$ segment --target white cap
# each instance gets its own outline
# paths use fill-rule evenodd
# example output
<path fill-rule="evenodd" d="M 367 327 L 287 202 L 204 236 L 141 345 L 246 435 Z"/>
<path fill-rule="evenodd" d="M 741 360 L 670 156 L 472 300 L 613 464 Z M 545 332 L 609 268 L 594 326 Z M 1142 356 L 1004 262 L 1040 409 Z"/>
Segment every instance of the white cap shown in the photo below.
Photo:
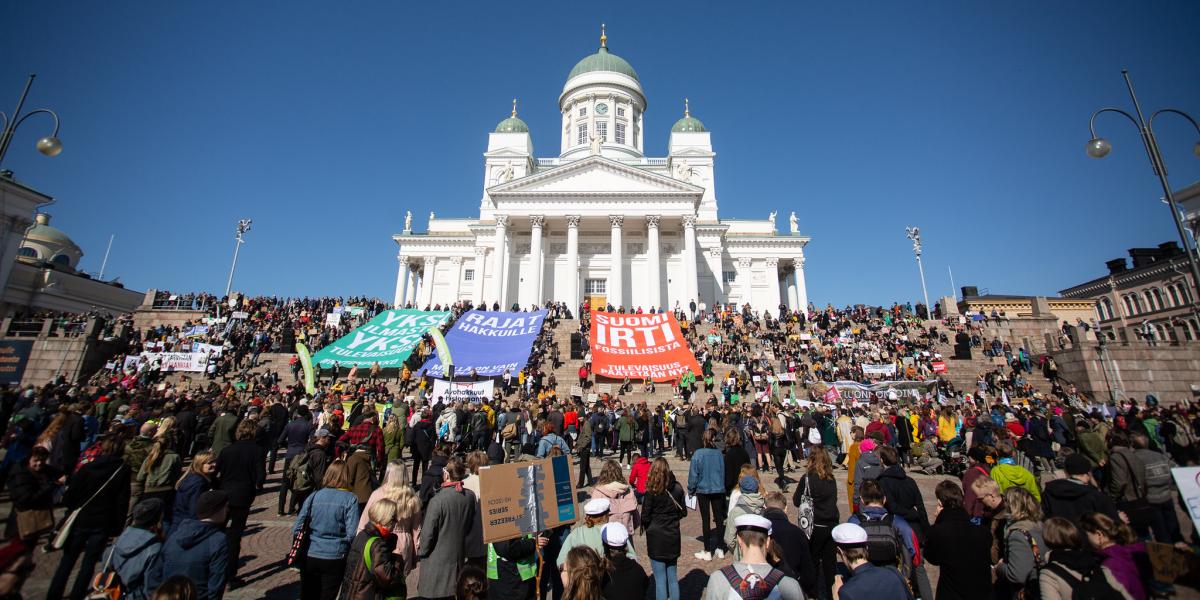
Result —
<path fill-rule="evenodd" d="M 761 516 L 753 514 L 746 514 L 737 517 L 734 521 L 735 528 L 738 530 L 748 529 L 749 530 L 757 530 L 770 535 L 772 529 L 772 525 L 771 521 Z"/>
<path fill-rule="evenodd" d="M 615 522 L 611 522 L 604 525 L 601 529 L 601 535 L 603 544 L 607 546 L 619 548 L 625 546 L 629 537 L 628 530 L 623 524 Z"/>
<path fill-rule="evenodd" d="M 851 523 L 843 523 L 833 528 L 831 535 L 835 544 L 844 545 L 852 545 L 865 544 L 868 540 L 867 532 L 861 526 Z"/>
<path fill-rule="evenodd" d="M 610 502 L 608 499 L 600 498 L 592 499 L 585 503 L 584 508 L 585 513 L 592 516 L 601 515 L 610 511 Z"/>

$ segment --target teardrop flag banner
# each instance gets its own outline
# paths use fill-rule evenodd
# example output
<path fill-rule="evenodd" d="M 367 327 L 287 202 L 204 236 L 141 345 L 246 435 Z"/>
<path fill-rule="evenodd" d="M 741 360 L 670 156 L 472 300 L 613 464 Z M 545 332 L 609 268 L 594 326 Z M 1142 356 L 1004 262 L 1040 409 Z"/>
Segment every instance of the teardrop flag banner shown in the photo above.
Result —
<path fill-rule="evenodd" d="M 438 327 L 430 327 L 428 332 L 434 342 L 440 364 L 445 366 L 445 370 L 448 372 L 453 370 L 453 363 L 449 347 L 445 338 Z"/>
<path fill-rule="evenodd" d="M 306 346 L 301 342 L 296 342 L 296 350 L 304 372 L 304 379 L 306 392 L 310 395 L 315 395 L 316 389 L 315 390 L 314 373 L 312 363 L 311 356 Z"/>

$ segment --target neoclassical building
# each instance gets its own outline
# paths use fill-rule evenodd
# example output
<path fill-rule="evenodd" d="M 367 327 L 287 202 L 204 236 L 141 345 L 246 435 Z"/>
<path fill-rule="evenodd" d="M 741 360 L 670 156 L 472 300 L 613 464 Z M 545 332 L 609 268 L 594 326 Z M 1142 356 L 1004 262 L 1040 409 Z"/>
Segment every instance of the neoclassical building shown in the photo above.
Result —
<path fill-rule="evenodd" d="M 406 215 L 403 233 L 393 236 L 399 247 L 395 303 L 428 306 L 466 300 L 528 307 L 548 300 L 632 308 L 687 306 L 692 300 L 712 306 L 729 303 L 775 312 L 778 306 L 807 307 L 804 249 L 810 238 L 801 234 L 793 212 L 783 234 L 777 231 L 774 211 L 764 220 L 719 219 L 712 136 L 700 120 L 691 115 L 685 99 L 684 114 L 670 129 L 667 157 L 648 157 L 643 153 L 648 104 L 635 69 L 608 49 L 602 32 L 599 51 L 579 61 L 570 72 L 557 102 L 561 113 L 560 154 L 553 157 L 536 157 L 528 127 L 515 110 L 489 134 L 478 218 L 448 218 L 430 213 L 426 232 L 413 232 L 411 212 Z"/>

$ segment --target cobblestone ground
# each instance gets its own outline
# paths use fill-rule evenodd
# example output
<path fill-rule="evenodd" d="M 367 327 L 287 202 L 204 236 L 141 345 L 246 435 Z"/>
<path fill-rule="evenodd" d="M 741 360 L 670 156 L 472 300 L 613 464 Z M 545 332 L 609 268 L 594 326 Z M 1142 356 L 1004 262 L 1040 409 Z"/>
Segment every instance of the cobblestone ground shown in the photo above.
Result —
<path fill-rule="evenodd" d="M 270 476 L 264 490 L 257 498 L 250 517 L 242 548 L 242 565 L 238 573 L 247 585 L 227 592 L 225 597 L 234 600 L 265 599 L 293 599 L 299 597 L 299 575 L 284 568 L 282 560 L 291 547 L 293 519 L 276 516 L 275 507 L 279 483 L 279 473 Z M 731 557 L 707 562 L 696 559 L 692 554 L 702 550 L 700 517 L 698 511 L 690 511 L 682 523 L 682 553 L 677 569 L 681 582 L 681 594 L 684 599 L 700 598 L 710 573 L 731 562 Z M 27 598 L 43 598 L 61 554 L 55 553 L 46 555 L 38 552 L 36 569 L 23 590 Z M 914 474 L 931 515 L 935 509 L 934 487 L 945 477 Z M 675 458 L 669 450 L 666 455 L 679 482 L 686 482 L 688 463 Z M 649 575 L 649 560 L 644 556 L 645 538 L 639 534 L 633 540 L 641 562 Z M 838 493 L 843 493 L 846 476 L 844 468 L 835 472 L 840 485 Z M 415 593 L 418 569 L 409 578 L 409 589 Z M 843 521 L 848 515 L 844 497 L 838 502 Z M 772 473 L 766 482 L 767 490 L 778 490 Z M 930 577 L 936 587 L 937 568 L 930 566 Z M 593 458 L 593 474 L 600 471 L 599 461 Z M 788 474 L 797 480 L 803 471 L 798 469 Z M 585 490 L 579 492 L 581 499 L 587 499 Z M 7 514 L 7 507 L 0 507 L 0 514 Z M 789 515 L 795 515 L 789 506 Z M 795 489 L 794 485 L 789 487 L 789 492 Z"/>

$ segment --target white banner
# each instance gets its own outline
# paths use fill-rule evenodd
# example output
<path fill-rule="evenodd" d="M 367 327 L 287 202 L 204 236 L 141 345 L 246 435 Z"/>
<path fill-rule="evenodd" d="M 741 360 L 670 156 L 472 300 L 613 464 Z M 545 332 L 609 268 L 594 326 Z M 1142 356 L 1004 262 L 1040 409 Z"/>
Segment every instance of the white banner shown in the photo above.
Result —
<path fill-rule="evenodd" d="M 325 322 L 326 326 L 337 327 L 340 325 L 342 314 L 341 312 L 331 312 L 333 313 L 328 313 Z"/>
<path fill-rule="evenodd" d="M 236 311 L 232 313 L 232 319 L 240 319 L 245 320 L 249 318 L 249 313 L 244 311 Z"/>
<path fill-rule="evenodd" d="M 451 382 L 435 378 L 433 389 L 433 402 L 449 403 L 459 401 L 468 401 L 478 403 L 491 398 L 493 393 L 494 381 L 490 380 L 471 382 Z"/>
<path fill-rule="evenodd" d="M 894 377 L 896 373 L 896 366 L 894 363 L 888 364 L 873 364 L 863 363 L 861 366 L 863 374 L 869 376 L 873 375 Z"/>
<path fill-rule="evenodd" d="M 142 354 L 153 366 L 157 366 L 161 372 L 174 372 L 178 371 L 189 372 L 204 372 L 208 363 L 208 355 L 199 353 L 161 352 L 143 352 Z"/>
<path fill-rule="evenodd" d="M 1181 499 L 1186 507 L 1195 527 L 1200 528 L 1200 481 L 1200 467 L 1179 467 L 1170 469 L 1180 494 Z"/>
<path fill-rule="evenodd" d="M 213 356 L 220 357 L 223 351 L 223 345 L 210 344 L 204 343 L 193 343 L 191 349 L 193 353 L 202 353 L 207 354 L 211 353 Z"/>

